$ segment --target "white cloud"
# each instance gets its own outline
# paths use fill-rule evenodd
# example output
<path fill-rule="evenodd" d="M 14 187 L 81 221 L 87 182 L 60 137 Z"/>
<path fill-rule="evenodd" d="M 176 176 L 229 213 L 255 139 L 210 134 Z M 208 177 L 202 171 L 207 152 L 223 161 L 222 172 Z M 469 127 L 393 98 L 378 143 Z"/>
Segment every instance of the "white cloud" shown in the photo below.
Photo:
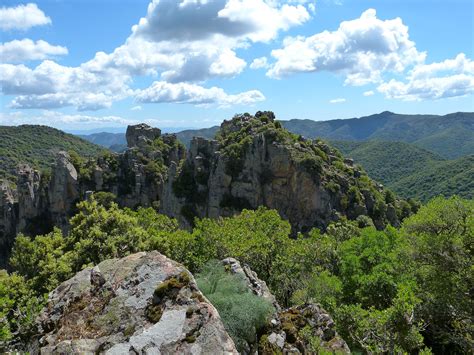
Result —
<path fill-rule="evenodd" d="M 93 124 L 97 125 L 106 124 L 107 126 L 111 124 L 118 125 L 126 125 L 132 123 L 133 121 L 117 116 L 96 116 L 76 114 L 65 114 L 60 112 L 47 110 L 44 110 L 39 113 L 32 116 L 26 115 L 22 112 L 12 112 L 6 113 L 0 112 L 0 125 L 9 125 L 34 124 L 46 124 L 51 126 L 55 126 L 75 124 Z"/>
<path fill-rule="evenodd" d="M 267 68 L 268 66 L 268 62 L 266 57 L 260 57 L 255 59 L 254 59 L 250 65 L 250 68 L 253 69 Z"/>
<path fill-rule="evenodd" d="M 142 110 L 142 106 L 138 105 L 133 107 L 130 109 L 133 111 L 140 111 Z"/>
<path fill-rule="evenodd" d="M 309 72 L 328 71 L 342 74 L 346 76 L 345 84 L 356 85 L 362 85 L 374 82 L 380 82 L 382 74 L 387 71 L 402 72 L 406 67 L 415 63 L 421 63 L 426 55 L 417 51 L 414 42 L 409 39 L 408 28 L 400 18 L 384 21 L 377 18 L 375 9 L 368 9 L 358 19 L 342 22 L 337 30 L 332 32 L 326 31 L 307 37 L 292 37 L 284 39 L 283 48 L 272 51 L 272 56 L 277 60 L 266 74 L 271 77 L 280 78 L 298 72 Z"/>
<path fill-rule="evenodd" d="M 346 102 L 346 99 L 344 98 L 335 98 L 337 99 L 333 99 L 328 102 L 332 104 L 342 103 Z"/>
<path fill-rule="evenodd" d="M 132 92 L 126 84 L 129 77 L 117 70 L 112 68 L 102 71 L 93 71 L 85 65 L 78 67 L 70 67 L 62 66 L 50 60 L 45 60 L 33 70 L 23 65 L 0 64 L 0 87 L 4 95 L 17 95 L 9 105 L 13 108 L 56 108 L 70 106 L 74 106 L 79 110 L 96 110 L 110 107 L 112 102 L 129 96 Z"/>
<path fill-rule="evenodd" d="M 374 91 L 370 90 L 371 91 L 365 91 L 363 94 L 363 96 L 369 97 L 367 96 L 373 96 L 375 94 Z"/>
<path fill-rule="evenodd" d="M 22 40 L 14 40 L 10 42 L 0 43 L 0 57 L 3 63 L 20 62 L 34 60 L 43 60 L 52 56 L 67 55 L 69 50 L 65 47 L 52 45 L 47 42 L 42 40 L 34 41 L 30 39 L 24 39 Z"/>
<path fill-rule="evenodd" d="M 0 30 L 13 30 L 17 29 L 22 30 L 26 30 L 32 27 L 37 26 L 49 24 L 51 23 L 51 19 L 45 15 L 43 11 L 38 8 L 36 4 L 32 3 L 28 3 L 27 5 L 19 5 L 15 7 L 0 7 Z"/>
<path fill-rule="evenodd" d="M 261 101 L 265 99 L 264 95 L 259 91 L 253 90 L 237 94 L 226 94 L 223 89 L 217 87 L 205 88 L 196 84 L 182 83 L 178 83 L 174 84 L 161 81 L 156 81 L 148 88 L 138 91 L 136 95 L 136 100 L 141 103 L 185 103 L 199 105 L 205 105 L 216 104 L 222 106 L 246 104 L 250 104 Z"/>
<path fill-rule="evenodd" d="M 148 7 L 147 16 L 141 19 L 137 25 L 133 27 L 134 34 L 153 42 L 172 41 L 188 42 L 201 41 L 212 41 L 223 37 L 239 39 L 247 39 L 254 42 L 267 41 L 275 38 L 280 30 L 286 30 L 293 26 L 302 24 L 310 18 L 309 13 L 302 4 L 292 5 L 285 4 L 281 5 L 277 2 L 260 0 L 237 0 L 191 1 L 187 0 L 181 1 L 165 1 L 153 0 Z"/>
<path fill-rule="evenodd" d="M 382 93 L 388 98 L 402 99 L 408 101 L 415 101 L 430 99 L 439 99 L 451 97 L 462 96 L 474 93 L 474 62 L 461 53 L 453 59 L 448 59 L 444 61 L 430 64 L 421 64 L 414 67 L 409 73 L 407 79 L 407 83 L 393 79 L 380 85 L 377 90 Z"/>
<path fill-rule="evenodd" d="M 29 68 L 23 65 L 0 64 L 0 82 L 3 95 L 18 95 L 12 100 L 11 107 L 20 108 L 50 108 L 73 106 L 80 110 L 108 108 L 113 102 L 134 95 L 130 87 L 135 76 L 147 76 L 160 77 L 159 82 L 175 83 L 194 82 L 201 84 L 210 78 L 232 77 L 241 73 L 248 64 L 238 56 L 235 50 L 245 48 L 256 42 L 265 42 L 276 38 L 280 32 L 307 21 L 311 17 L 303 3 L 285 4 L 278 1 L 254 0 L 194 0 L 166 1 L 152 0 L 148 7 L 147 14 L 134 26 L 128 39 L 111 53 L 97 52 L 95 57 L 77 67 L 62 66 L 48 59 L 35 68 Z M 215 88 L 206 89 L 195 84 L 208 93 L 213 92 L 219 105 L 263 100 L 263 94 L 254 90 L 235 95 L 227 95 L 221 88 L 218 94 Z M 186 102 L 202 102 L 201 91 L 186 90 L 199 96 L 195 100 L 189 97 Z"/>

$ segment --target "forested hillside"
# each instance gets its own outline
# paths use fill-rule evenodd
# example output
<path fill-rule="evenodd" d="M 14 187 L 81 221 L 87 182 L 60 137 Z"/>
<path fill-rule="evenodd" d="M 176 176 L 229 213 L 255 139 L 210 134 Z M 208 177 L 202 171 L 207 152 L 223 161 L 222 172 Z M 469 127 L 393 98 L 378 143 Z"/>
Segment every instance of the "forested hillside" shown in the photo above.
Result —
<path fill-rule="evenodd" d="M 0 126 L 0 178 L 5 178 L 12 179 L 19 163 L 26 163 L 38 169 L 49 169 L 51 165 L 55 160 L 57 153 L 62 150 L 66 151 L 73 150 L 82 156 L 93 156 L 98 154 L 103 148 L 79 138 L 75 136 L 47 126 L 29 125 L 24 125 L 15 127 L 5 126 Z"/>
<path fill-rule="evenodd" d="M 356 163 L 361 164 L 372 178 L 382 183 L 398 194 L 406 198 L 415 198 L 425 202 L 438 195 L 448 196 L 457 195 L 467 198 L 472 198 L 474 194 L 474 155 L 451 160 L 445 159 L 438 155 L 408 143 L 400 142 L 377 141 L 364 142 L 344 141 L 332 141 L 331 144 L 336 147 L 345 155 L 354 159 Z"/>
<path fill-rule="evenodd" d="M 290 131 L 311 138 L 320 138 L 331 140 L 363 141 L 377 139 L 387 141 L 397 141 L 408 142 L 431 151 L 445 158 L 454 158 L 474 153 L 474 112 L 459 112 L 442 116 L 432 115 L 404 115 L 387 112 L 364 117 L 348 119 L 341 119 L 325 121 L 319 121 L 294 119 L 287 121 L 282 121 L 282 125 Z"/>

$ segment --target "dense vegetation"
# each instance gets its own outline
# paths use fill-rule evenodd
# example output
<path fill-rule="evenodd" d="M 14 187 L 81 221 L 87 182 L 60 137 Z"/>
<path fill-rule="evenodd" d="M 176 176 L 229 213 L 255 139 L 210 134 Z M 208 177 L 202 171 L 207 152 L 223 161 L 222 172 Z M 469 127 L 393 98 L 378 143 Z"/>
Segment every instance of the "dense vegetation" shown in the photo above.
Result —
<path fill-rule="evenodd" d="M 408 143 L 400 142 L 390 142 L 377 140 L 364 142 L 348 141 L 332 141 L 331 144 L 337 148 L 346 156 L 353 158 L 357 163 L 361 164 L 372 178 L 382 183 L 401 196 L 408 198 L 415 198 L 425 202 L 434 197 L 440 195 L 447 196 L 458 195 L 465 198 L 474 198 L 474 155 L 459 158 L 451 160 L 447 160 L 438 155 Z"/>
<path fill-rule="evenodd" d="M 382 112 L 382 113 L 360 118 L 332 120 L 326 121 L 298 120 L 282 121 L 282 125 L 291 132 L 303 135 L 309 138 L 320 138 L 330 140 L 364 141 L 376 139 L 386 141 L 399 141 L 412 143 L 420 147 L 431 151 L 445 158 L 451 159 L 467 155 L 474 154 L 474 113 L 470 112 L 465 113 L 461 112 L 449 114 L 444 116 L 428 115 L 403 115 L 390 112 Z"/>
<path fill-rule="evenodd" d="M 120 257 L 142 250 L 156 250 L 184 264 L 193 272 L 201 272 L 198 281 L 219 307 L 226 307 L 225 293 L 241 287 L 232 280 L 219 283 L 225 275 L 207 262 L 232 256 L 249 265 L 266 282 L 283 306 L 311 301 L 319 302 L 333 314 L 339 331 L 354 350 L 376 353 L 428 352 L 443 353 L 466 353 L 472 350 L 473 341 L 474 277 L 473 269 L 474 202 L 470 200 L 436 198 L 423 207 L 414 215 L 406 219 L 399 230 L 389 227 L 383 231 L 377 231 L 373 227 L 359 228 L 356 223 L 343 220 L 330 226 L 324 235 L 315 229 L 304 235 L 290 239 L 290 225 L 274 211 L 263 208 L 253 211 L 244 210 L 240 215 L 230 218 L 196 220 L 194 229 L 190 232 L 179 229 L 176 221 L 158 214 L 151 208 L 134 211 L 120 208 L 112 202 L 110 194 L 96 194 L 90 201 L 78 203 L 78 212 L 71 220 L 70 233 L 63 236 L 59 230 L 34 239 L 21 235 L 17 237 L 10 262 L 15 273 L 0 275 L 0 317 L 3 321 L 0 330 L 1 339 L 27 339 L 34 316 L 44 302 L 46 294 L 79 270 L 111 257 Z M 256 326 L 262 318 L 256 314 L 248 316 L 243 308 L 231 310 Z M 234 330 L 234 337 L 246 339 L 245 329 L 226 324 Z M 249 297 L 239 291 L 234 294 L 237 304 L 247 305 L 239 297 Z M 216 287 L 212 290 L 204 284 L 209 277 Z M 262 311 L 260 315 L 265 314 L 264 307 L 254 306 Z"/>
<path fill-rule="evenodd" d="M 0 179 L 5 178 L 13 180 L 17 166 L 21 163 L 26 163 L 38 169 L 48 170 L 55 159 L 58 152 L 62 150 L 66 151 L 73 150 L 82 156 L 95 156 L 104 149 L 77 137 L 47 126 L 29 125 L 23 125 L 18 127 L 0 126 Z"/>

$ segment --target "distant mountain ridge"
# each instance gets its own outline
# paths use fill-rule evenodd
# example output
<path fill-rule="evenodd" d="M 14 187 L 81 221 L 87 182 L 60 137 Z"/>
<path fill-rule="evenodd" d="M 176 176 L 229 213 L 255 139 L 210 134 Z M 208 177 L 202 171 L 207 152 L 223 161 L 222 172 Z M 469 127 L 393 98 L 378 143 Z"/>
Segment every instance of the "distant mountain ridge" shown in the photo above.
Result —
<path fill-rule="evenodd" d="M 295 119 L 281 122 L 284 127 L 293 133 L 300 134 L 308 138 L 320 138 L 328 140 L 364 141 L 375 139 L 389 141 L 398 141 L 412 143 L 422 148 L 429 150 L 446 158 L 457 158 L 465 155 L 474 154 L 474 112 L 458 112 L 441 116 L 437 115 L 411 115 L 397 114 L 386 111 L 381 113 L 358 118 L 323 121 L 318 121 Z"/>
<path fill-rule="evenodd" d="M 412 143 L 419 147 L 435 153 L 445 158 L 452 159 L 474 154 L 474 112 L 460 112 L 443 115 L 405 115 L 386 111 L 381 113 L 358 118 L 329 120 L 325 121 L 316 121 L 308 119 L 294 119 L 286 121 L 280 121 L 283 127 L 293 133 L 302 135 L 307 138 L 319 138 L 334 141 L 360 141 L 375 140 L 394 141 Z M 214 137 L 218 130 L 218 125 L 209 128 L 185 130 L 176 133 L 180 141 L 188 147 L 193 136 L 198 136 L 209 139 Z M 120 145 L 125 145 L 125 134 L 98 133 L 100 134 L 84 135 L 80 137 L 95 143 L 110 148 L 112 140 L 118 140 Z"/>

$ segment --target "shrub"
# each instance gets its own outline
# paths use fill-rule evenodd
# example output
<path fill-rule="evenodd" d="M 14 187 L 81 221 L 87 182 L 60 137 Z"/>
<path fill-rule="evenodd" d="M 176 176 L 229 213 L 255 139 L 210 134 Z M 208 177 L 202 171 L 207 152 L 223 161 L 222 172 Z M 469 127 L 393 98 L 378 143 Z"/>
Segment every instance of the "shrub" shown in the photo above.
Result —
<path fill-rule="evenodd" d="M 266 325 L 268 318 L 274 310 L 270 302 L 251 293 L 246 284 L 244 279 L 240 276 L 226 272 L 224 267 L 217 261 L 209 261 L 197 276 L 196 280 L 199 287 L 202 292 L 217 309 L 226 329 L 231 336 L 240 352 L 242 352 L 247 349 L 246 344 L 255 344 L 257 340 L 257 332 Z"/>

